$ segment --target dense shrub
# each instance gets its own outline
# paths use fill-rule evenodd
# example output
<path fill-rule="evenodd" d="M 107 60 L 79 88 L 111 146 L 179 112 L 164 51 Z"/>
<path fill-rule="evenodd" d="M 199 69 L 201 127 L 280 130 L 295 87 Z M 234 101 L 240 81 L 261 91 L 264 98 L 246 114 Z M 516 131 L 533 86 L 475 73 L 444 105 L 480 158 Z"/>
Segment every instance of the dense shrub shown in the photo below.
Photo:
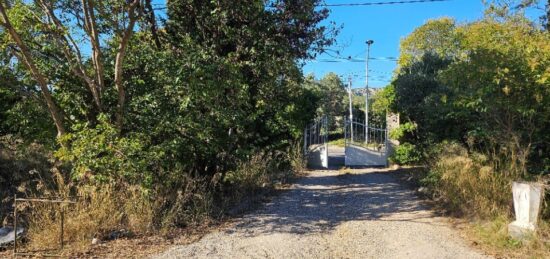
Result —
<path fill-rule="evenodd" d="M 28 144 L 16 137 L 11 135 L 7 135 L 0 138 L 0 223 L 12 224 L 11 214 L 13 211 L 13 200 L 14 194 L 22 195 L 23 193 L 38 196 L 42 196 L 51 195 L 51 193 L 45 193 L 38 188 L 45 187 L 51 188 L 56 185 L 51 171 L 54 164 L 51 158 L 51 151 L 42 145 L 36 144 Z"/>
<path fill-rule="evenodd" d="M 0 135 L 12 134 L 25 143 L 39 143 L 48 148 L 44 153 L 46 173 L 51 179 L 51 167 L 63 181 L 48 181 L 47 188 L 25 193 L 18 183 L 37 180 L 41 176 L 29 176 L 30 166 L 17 171 L 15 177 L 9 176 L 12 165 L 24 160 L 10 154 L 5 159 L 0 148 L 0 184 L 8 189 L 5 193 L 33 196 L 47 195 L 66 197 L 80 194 L 79 206 L 67 207 L 69 238 L 73 241 L 80 241 L 122 228 L 138 232 L 162 227 L 187 226 L 222 214 L 227 206 L 260 189 L 282 182 L 301 166 L 300 147 L 295 147 L 304 127 L 315 115 L 321 96 L 303 85 L 302 63 L 296 61 L 311 58 L 333 43 L 336 30 L 331 26 L 319 26 L 328 16 L 328 8 L 318 8 L 318 0 L 300 2 L 282 1 L 275 3 L 255 0 L 235 1 L 199 1 L 177 0 L 166 3 L 166 20 L 155 25 L 154 9 L 133 2 L 117 1 L 87 7 L 78 2 L 59 1 L 51 5 L 42 5 L 35 2 L 17 1 L 12 4 L 2 3 L 1 21 L 0 32 Z M 35 213 L 28 220 L 34 232 L 31 239 L 43 244 L 40 235 L 54 228 L 59 215 L 35 206 Z M 89 7 L 98 13 L 115 14 L 116 20 L 100 14 L 91 19 L 100 29 L 91 30 L 79 21 Z M 80 58 L 79 48 L 68 39 L 92 43 L 91 53 Z M 37 67 L 36 71 L 29 71 L 29 62 Z M 130 207 L 144 211 L 142 216 Z M 10 166 L 4 166 L 4 160 L 10 160 Z M 273 4 L 277 8 L 265 8 Z"/>
<path fill-rule="evenodd" d="M 149 165 L 153 164 L 156 160 L 154 156 L 150 155 L 146 148 L 148 142 L 146 136 L 142 134 L 131 134 L 122 138 L 116 128 L 103 119 L 100 119 L 100 123 L 94 128 L 87 128 L 65 135 L 61 140 L 66 144 L 56 152 L 56 156 L 62 161 L 69 162 L 72 168 L 71 177 L 81 183 L 86 183 L 96 185 L 117 182 L 123 182 L 135 185 L 142 185 L 147 188 L 151 188 L 152 177 Z"/>
<path fill-rule="evenodd" d="M 403 143 L 397 146 L 396 146 L 394 151 L 390 157 L 390 161 L 397 164 L 402 165 L 407 165 L 414 164 L 418 163 L 421 159 L 421 156 L 415 145 L 408 143 Z"/>

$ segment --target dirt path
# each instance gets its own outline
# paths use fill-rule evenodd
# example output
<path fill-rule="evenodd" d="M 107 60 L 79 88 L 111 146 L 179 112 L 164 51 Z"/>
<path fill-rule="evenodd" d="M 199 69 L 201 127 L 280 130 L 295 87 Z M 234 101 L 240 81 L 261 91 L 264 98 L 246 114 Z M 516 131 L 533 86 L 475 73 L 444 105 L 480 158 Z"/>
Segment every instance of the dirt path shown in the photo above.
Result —
<path fill-rule="evenodd" d="M 243 217 L 232 227 L 206 235 L 198 242 L 184 246 L 175 247 L 158 256 L 160 258 L 485 258 L 482 254 L 473 250 L 445 223 L 445 219 L 436 216 L 409 190 L 401 186 L 390 171 L 379 169 L 363 169 L 344 175 L 334 170 L 312 172 L 292 186 L 289 190 L 278 196 L 258 210 Z"/>

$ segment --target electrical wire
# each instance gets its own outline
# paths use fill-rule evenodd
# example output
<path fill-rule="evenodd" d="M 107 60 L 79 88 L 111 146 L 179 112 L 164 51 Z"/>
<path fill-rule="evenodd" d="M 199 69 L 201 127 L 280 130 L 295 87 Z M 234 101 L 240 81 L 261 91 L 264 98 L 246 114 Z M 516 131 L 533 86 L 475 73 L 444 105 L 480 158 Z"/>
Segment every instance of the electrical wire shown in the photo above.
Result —
<path fill-rule="evenodd" d="M 332 59 L 315 59 L 308 61 L 311 62 L 316 62 L 335 63 L 345 62 L 358 63 L 362 63 L 366 61 L 366 59 L 348 58 L 336 58 Z M 370 57 L 369 60 L 386 61 L 396 62 L 398 58 L 392 57 Z"/>
<path fill-rule="evenodd" d="M 402 1 L 396 1 L 376 2 L 356 3 L 351 3 L 331 4 L 320 4 L 317 6 L 334 7 L 355 6 L 364 6 L 381 5 L 385 5 L 406 4 L 419 3 L 438 2 L 442 2 L 451 1 L 449 0 L 404 0 Z"/>
<path fill-rule="evenodd" d="M 422 3 L 443 2 L 452 1 L 450 0 L 403 0 L 399 1 L 386 1 L 374 2 L 352 3 L 347 3 L 333 4 L 321 3 L 317 4 L 317 6 L 324 7 L 342 7 L 365 6 L 386 5 L 409 4 Z M 160 7 L 154 7 L 153 10 L 164 10 L 168 8 L 163 4 L 152 4 Z M 268 6 L 267 7 L 273 8 L 276 6 Z"/>

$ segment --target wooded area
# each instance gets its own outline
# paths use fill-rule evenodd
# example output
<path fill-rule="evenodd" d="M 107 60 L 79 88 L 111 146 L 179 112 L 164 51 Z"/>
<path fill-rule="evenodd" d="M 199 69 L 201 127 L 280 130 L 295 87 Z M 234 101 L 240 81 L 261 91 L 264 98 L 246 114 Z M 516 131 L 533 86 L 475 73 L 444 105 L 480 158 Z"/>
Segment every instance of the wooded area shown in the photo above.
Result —
<path fill-rule="evenodd" d="M 315 8 L 319 1 L 203 1 L 187 0 L 169 1 L 161 19 L 149 0 L 121 1 L 8 1 L 0 2 L 0 120 L 1 150 L 0 181 L 2 193 L 2 217 L 9 217 L 13 194 L 24 196 L 82 197 L 79 207 L 69 212 L 67 226 L 69 240 L 88 242 L 94 236 L 101 236 L 121 227 L 136 232 L 176 226 L 185 226 L 220 213 L 231 203 L 267 184 L 283 181 L 295 167 L 301 166 L 299 142 L 304 125 L 313 118 L 320 98 L 310 90 L 302 87 L 301 60 L 311 58 L 333 43 L 337 28 L 319 25 L 328 15 L 328 9 Z M 40 218 L 29 217 L 29 226 L 39 232 L 29 240 L 46 243 L 56 214 L 44 208 L 32 208 L 33 213 L 44 213 Z M 84 221 L 88 227 L 76 226 Z"/>
<path fill-rule="evenodd" d="M 319 80 L 302 74 L 303 62 L 313 59 L 333 44 L 340 27 L 326 21 L 330 10 L 319 6 L 320 0 L 252 0 L 230 1 L 172 0 L 160 8 L 145 0 L 120 1 L 66 0 L 44 1 L 0 0 L 0 197 L 0 218 L 11 224 L 13 196 L 36 197 L 78 198 L 79 203 L 66 211 L 66 238 L 70 244 L 88 244 L 93 237 L 106 238 L 116 230 L 138 233 L 190 226 L 222 215 L 237 202 L 268 187 L 285 182 L 303 167 L 301 143 L 304 126 L 319 115 L 346 116 L 347 101 L 344 82 L 333 72 Z M 425 174 L 421 182 L 429 191 L 429 196 L 439 201 L 455 214 L 487 219 L 512 216 L 510 183 L 517 180 L 550 181 L 550 60 L 549 3 L 545 3 L 545 15 L 535 22 L 527 18 L 523 10 L 535 6 L 539 1 L 488 1 L 484 19 L 460 24 L 449 18 L 430 20 L 401 41 L 398 65 L 390 84 L 371 98 L 372 123 L 384 124 L 386 112 L 400 113 L 402 126 L 389 135 L 401 142 L 392 158 L 394 164 L 423 166 Z M 52 246 L 59 213 L 46 205 L 22 206 L 23 221 L 29 228 L 29 244 L 38 248 Z M 364 116 L 363 97 L 353 97 L 354 116 Z M 547 205 L 542 217 L 548 222 L 550 211 Z M 550 236 L 548 225 L 543 235 Z"/>
<path fill-rule="evenodd" d="M 546 4 L 545 15 L 536 21 L 526 18 L 525 9 L 537 4 L 537 1 L 500 1 L 496 1 L 489 5 L 484 18 L 473 22 L 460 24 L 449 18 L 429 20 L 401 41 L 399 65 L 391 85 L 385 88 L 379 102 L 388 109 L 401 115 L 401 127 L 390 134 L 401 142 L 392 158 L 394 163 L 424 165 L 426 175 L 419 182 L 426 188 L 424 193 L 436 200 L 448 211 L 456 215 L 492 221 L 505 222 L 514 218 L 514 208 L 511 202 L 513 181 L 538 182 L 547 186 L 550 181 L 550 133 L 550 36 L 547 20 L 550 4 Z M 540 228 L 535 241 L 524 246 L 531 251 L 549 251 L 547 238 L 550 234 L 547 222 L 550 218 L 549 199 L 547 194 Z M 505 247 L 513 247 L 513 241 L 506 236 L 497 234 L 508 232 L 500 226 L 492 229 L 486 234 L 492 241 Z"/>

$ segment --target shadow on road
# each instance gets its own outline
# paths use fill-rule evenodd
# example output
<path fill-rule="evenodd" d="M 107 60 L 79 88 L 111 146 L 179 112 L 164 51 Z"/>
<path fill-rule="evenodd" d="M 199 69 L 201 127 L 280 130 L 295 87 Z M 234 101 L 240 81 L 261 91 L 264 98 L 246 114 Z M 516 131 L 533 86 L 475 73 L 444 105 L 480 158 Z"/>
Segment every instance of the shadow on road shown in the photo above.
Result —
<path fill-rule="evenodd" d="M 337 170 L 345 166 L 345 149 L 342 147 L 333 146 L 329 146 L 328 149 L 328 161 L 329 169 L 333 170 Z"/>
<path fill-rule="evenodd" d="M 420 223 L 435 224 L 431 220 L 424 220 L 434 216 L 422 202 L 416 197 L 412 191 L 400 185 L 390 172 L 377 171 L 357 174 L 337 174 L 333 170 L 331 174 L 314 173 L 300 180 L 289 190 L 284 191 L 270 203 L 265 204 L 263 208 L 246 216 L 244 222 L 236 226 L 250 231 L 250 235 L 281 232 L 286 233 L 313 234 L 332 230 L 340 224 L 349 221 L 373 220 L 396 221 L 412 221 Z"/>

